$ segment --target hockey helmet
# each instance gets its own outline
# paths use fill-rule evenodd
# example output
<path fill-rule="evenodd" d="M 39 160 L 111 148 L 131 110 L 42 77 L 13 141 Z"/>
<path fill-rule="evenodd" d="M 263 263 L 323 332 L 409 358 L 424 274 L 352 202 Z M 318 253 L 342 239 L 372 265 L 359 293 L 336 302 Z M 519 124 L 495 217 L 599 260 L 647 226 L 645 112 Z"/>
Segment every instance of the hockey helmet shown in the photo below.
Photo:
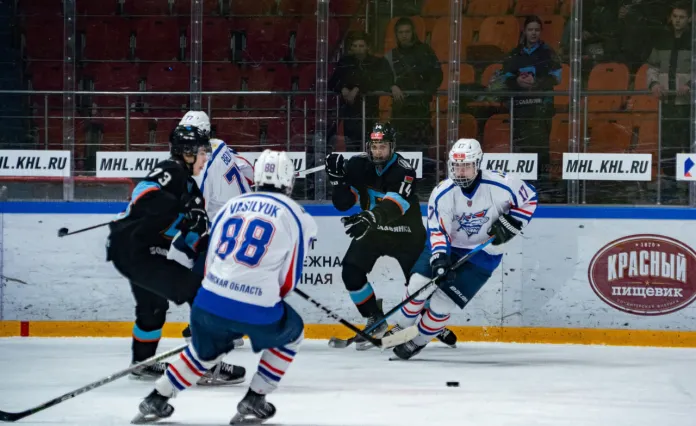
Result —
<path fill-rule="evenodd" d="M 480 143 L 474 139 L 459 139 L 452 147 L 449 153 L 448 164 L 448 174 L 450 179 L 459 186 L 464 187 L 470 186 L 474 181 L 478 175 L 483 157 L 483 153 Z"/>
<path fill-rule="evenodd" d="M 289 196 L 292 192 L 295 179 L 295 173 L 294 166 L 288 155 L 283 151 L 274 151 L 266 148 L 258 159 L 254 167 L 254 181 L 256 191 L 272 188 Z"/>
<path fill-rule="evenodd" d="M 367 146 L 367 155 L 371 162 L 376 165 L 382 165 L 391 159 L 395 150 L 396 136 L 396 132 L 392 125 L 388 122 L 383 123 L 377 123 L 373 126 Z M 382 144 L 387 144 L 388 151 L 386 153 Z"/>
<path fill-rule="evenodd" d="M 183 126 L 179 125 L 170 133 L 170 152 L 172 156 L 180 157 L 184 155 L 197 155 L 202 149 L 206 152 L 210 152 L 211 149 L 209 136 L 203 129 L 190 125 Z"/>
<path fill-rule="evenodd" d="M 198 128 L 204 131 L 208 135 L 210 135 L 211 129 L 211 125 L 210 120 L 208 116 L 205 112 L 201 111 L 188 111 L 184 116 L 179 123 L 179 126 L 193 126 Z"/>

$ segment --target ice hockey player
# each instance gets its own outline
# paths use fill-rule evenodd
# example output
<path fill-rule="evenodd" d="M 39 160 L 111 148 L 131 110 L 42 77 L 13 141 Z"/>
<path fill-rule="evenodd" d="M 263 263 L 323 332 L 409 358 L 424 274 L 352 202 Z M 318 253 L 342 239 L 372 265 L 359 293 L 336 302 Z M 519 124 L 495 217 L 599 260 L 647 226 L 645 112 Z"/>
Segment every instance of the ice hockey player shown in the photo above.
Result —
<path fill-rule="evenodd" d="M 209 139 L 202 130 L 191 126 L 177 126 L 170 135 L 170 159 L 161 162 L 134 188 L 129 205 L 110 225 L 110 233 L 107 244 L 107 260 L 112 261 L 117 270 L 129 281 L 136 304 L 132 344 L 132 362 L 137 363 L 155 355 L 170 301 L 178 305 L 186 303 L 191 304 L 201 283 L 202 276 L 167 258 L 173 237 L 185 229 L 190 236 L 199 235 L 199 240 L 189 242 L 195 247 L 206 245 L 201 238 L 208 232 L 208 220 L 199 188 L 192 178 L 192 174 L 200 172 L 206 160 L 209 149 Z M 230 384 L 242 382 L 244 378 L 244 369 L 223 363 L 213 372 L 203 380 L 212 384 Z M 167 364 L 159 363 L 134 372 L 132 377 L 144 379 L 157 378 L 163 374 Z"/>
<path fill-rule="evenodd" d="M 440 285 L 425 291 L 395 314 L 396 323 L 395 330 L 411 326 L 418 321 L 419 336 L 393 349 L 394 354 L 401 359 L 407 360 L 420 352 L 446 325 L 455 307 L 464 308 L 488 280 L 501 261 L 506 243 L 516 236 L 530 222 L 537 205 L 537 194 L 533 187 L 513 176 L 493 171 L 481 170 L 483 153 L 479 142 L 473 139 L 460 139 L 453 145 L 448 158 L 448 177 L 435 188 L 429 199 L 427 223 L 428 229 L 428 244 L 417 261 L 407 287 L 406 297 L 426 285 L 432 278 L 440 277 Z M 454 271 L 450 271 L 450 266 L 469 251 L 487 240 L 490 236 L 494 237 L 492 243 Z M 425 303 L 430 296 L 429 308 L 424 309 Z"/>
<path fill-rule="evenodd" d="M 221 207 L 231 198 L 251 191 L 250 186 L 253 182 L 253 166 L 232 148 L 225 144 L 222 140 L 214 138 L 210 140 L 212 154 L 198 178 L 196 179 L 204 197 L 209 218 L 213 218 Z M 209 118 L 205 112 L 199 111 L 189 111 L 181 120 L 180 125 L 191 125 L 197 127 L 210 135 L 211 127 Z"/>
<path fill-rule="evenodd" d="M 396 258 L 406 278 L 425 244 L 426 235 L 422 220 L 418 197 L 414 188 L 416 181 L 416 172 L 402 156 L 395 152 L 396 134 L 390 123 L 376 123 L 372 130 L 366 153 L 355 156 L 346 161 L 340 153 L 330 153 L 326 160 L 326 170 L 333 188 L 332 203 L 340 211 L 346 211 L 358 202 L 362 212 L 342 219 L 346 233 L 353 239 L 343 259 L 342 278 L 353 302 L 362 316 L 367 319 L 368 328 L 384 316 L 372 287 L 366 277 L 380 256 L 388 256 Z M 373 345 L 358 337 L 355 341 L 357 350 L 366 350 Z M 383 322 L 372 334 L 380 339 L 387 330 L 387 323 Z"/>
<path fill-rule="evenodd" d="M 255 166 L 255 192 L 229 200 L 214 219 L 210 234 L 211 242 L 206 261 L 206 274 L 202 286 L 195 299 L 191 314 L 192 342 L 169 366 L 165 375 L 156 382 L 155 388 L 140 405 L 133 423 L 148 422 L 170 417 L 174 409 L 167 401 L 192 385 L 225 354 L 234 349 L 233 340 L 247 334 L 254 352 L 263 351 L 257 371 L 251 381 L 248 392 L 237 406 L 238 413 L 231 419 L 231 424 L 259 423 L 272 418 L 276 411 L 274 406 L 266 400 L 266 395 L 274 391 L 296 355 L 304 335 L 302 318 L 284 299 L 295 287 L 302 274 L 304 258 L 317 231 L 314 219 L 301 207 L 288 197 L 293 188 L 295 171 L 292 162 L 284 152 L 265 150 Z"/>

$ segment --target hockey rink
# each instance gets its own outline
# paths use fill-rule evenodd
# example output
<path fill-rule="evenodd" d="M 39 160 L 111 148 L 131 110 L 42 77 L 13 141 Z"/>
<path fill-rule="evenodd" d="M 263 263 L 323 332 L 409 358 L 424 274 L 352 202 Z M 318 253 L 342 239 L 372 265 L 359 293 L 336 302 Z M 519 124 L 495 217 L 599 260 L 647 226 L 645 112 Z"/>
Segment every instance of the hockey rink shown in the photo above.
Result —
<path fill-rule="evenodd" d="M 434 343 L 410 362 L 388 361 L 389 353 L 376 350 L 357 353 L 353 347 L 341 350 L 329 348 L 325 341 L 306 341 L 277 392 L 268 399 L 277 406 L 278 413 L 267 425 L 478 425 L 559 425 L 693 426 L 696 422 L 696 349 L 644 348 L 596 346 L 462 343 L 455 350 Z M 0 338 L 0 410 L 15 412 L 27 409 L 124 368 L 129 363 L 130 339 L 88 339 Z M 28 425 L 127 425 L 136 413 L 139 401 L 153 389 L 151 383 L 124 378 L 17 422 Z M 226 425 L 236 410 L 236 405 L 246 391 L 246 384 L 225 388 L 195 388 L 181 394 L 172 401 L 176 412 L 161 424 L 204 425 Z M 247 368 L 247 379 L 255 370 L 258 357 L 246 346 L 225 359 Z M 179 346 L 184 340 L 164 339 L 161 349 Z M 446 387 L 446 381 L 459 381 L 460 387 Z"/>

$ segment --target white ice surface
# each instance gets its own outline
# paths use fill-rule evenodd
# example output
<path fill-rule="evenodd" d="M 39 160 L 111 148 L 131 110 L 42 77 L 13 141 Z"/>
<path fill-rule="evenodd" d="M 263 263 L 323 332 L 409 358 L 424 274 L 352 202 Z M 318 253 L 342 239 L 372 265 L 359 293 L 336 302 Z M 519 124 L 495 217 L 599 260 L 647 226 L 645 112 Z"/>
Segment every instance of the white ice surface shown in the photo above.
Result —
<path fill-rule="evenodd" d="M 285 425 L 419 425 L 554 425 L 696 426 L 696 352 L 691 349 L 676 349 L 554 345 L 485 344 L 465 343 L 455 350 L 432 344 L 410 362 L 389 362 L 389 352 L 329 349 L 324 341 L 306 341 L 277 391 L 268 398 L 277 406 L 277 416 L 268 424 Z M 0 341 L 0 410 L 21 411 L 125 368 L 130 360 L 130 339 L 65 339 L 9 338 Z M 19 421 L 22 425 L 127 425 L 136 413 L 139 402 L 152 388 L 153 384 L 124 378 Z M 246 384 L 227 388 L 193 388 L 172 400 L 176 412 L 164 424 L 203 425 L 227 425 L 246 389 Z M 258 357 L 246 346 L 225 359 L 247 367 L 247 379 L 255 372 Z M 183 344 L 180 339 L 162 340 L 161 350 Z M 446 381 L 460 381 L 460 388 L 447 388 Z"/>

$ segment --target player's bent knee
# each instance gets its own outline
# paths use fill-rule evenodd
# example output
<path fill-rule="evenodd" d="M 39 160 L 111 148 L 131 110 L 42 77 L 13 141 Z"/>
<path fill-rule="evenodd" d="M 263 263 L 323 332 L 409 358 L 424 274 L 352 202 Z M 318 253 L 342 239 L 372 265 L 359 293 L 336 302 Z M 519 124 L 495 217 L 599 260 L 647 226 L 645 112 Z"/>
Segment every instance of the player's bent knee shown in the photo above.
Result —
<path fill-rule="evenodd" d="M 440 315 L 447 315 L 451 314 L 458 305 L 453 300 L 450 296 L 441 289 L 437 289 L 433 294 L 430 300 L 429 310 Z"/>
<path fill-rule="evenodd" d="M 416 273 L 410 277 L 407 289 L 409 295 L 411 295 L 418 291 L 432 281 L 430 279 L 424 276 Z M 415 298 L 418 300 L 424 300 L 428 298 L 437 288 L 437 287 L 433 285 L 428 289 L 424 291 L 418 296 Z"/>
<path fill-rule="evenodd" d="M 155 309 L 149 308 L 136 308 L 136 319 L 135 324 L 139 329 L 147 332 L 148 331 L 160 330 L 165 325 L 166 319 L 167 307 L 156 307 Z"/>
<path fill-rule="evenodd" d="M 342 275 L 342 279 L 344 283 L 347 290 L 351 291 L 355 291 L 359 290 L 366 284 L 367 280 L 367 273 L 355 265 L 349 263 L 343 264 Z"/>

